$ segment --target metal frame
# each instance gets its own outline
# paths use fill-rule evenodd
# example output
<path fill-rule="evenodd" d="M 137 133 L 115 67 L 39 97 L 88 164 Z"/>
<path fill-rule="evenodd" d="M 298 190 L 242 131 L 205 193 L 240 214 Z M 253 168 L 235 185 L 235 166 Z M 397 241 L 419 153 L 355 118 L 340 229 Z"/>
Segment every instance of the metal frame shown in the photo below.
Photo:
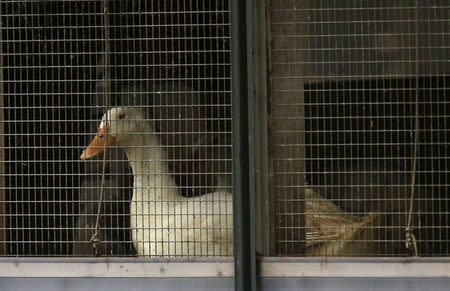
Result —
<path fill-rule="evenodd" d="M 183 259 L 153 259 L 115 258 L 102 259 L 96 258 L 2 258 L 0 262 L 0 278 L 46 277 L 77 278 L 85 278 L 89 277 L 102 278 L 185 278 L 189 277 L 206 278 L 232 278 L 234 274 L 233 269 L 233 258 L 181 260 Z M 450 279 L 450 258 L 406 258 L 402 259 L 388 258 L 287 258 L 269 257 L 260 259 L 258 266 L 260 271 L 258 277 L 263 278 L 291 277 L 300 278 L 316 277 L 357 278 L 445 278 Z"/>
<path fill-rule="evenodd" d="M 252 25 L 253 29 L 252 38 L 252 65 L 253 89 L 252 99 L 249 103 L 250 118 L 249 123 L 250 133 L 250 148 L 253 155 L 250 156 L 251 160 L 251 180 L 250 191 L 254 193 L 255 248 L 256 252 L 265 256 L 270 256 L 271 241 L 272 233 L 267 230 L 271 223 L 270 217 L 269 172 L 268 131 L 268 123 L 267 104 L 268 100 L 267 85 L 268 80 L 267 59 L 267 35 L 269 32 L 266 28 L 267 19 L 268 15 L 265 1 L 253 0 L 252 19 Z"/>
<path fill-rule="evenodd" d="M 153 259 L 149 260 L 144 258 L 2 258 L 0 261 L 0 277 L 64 277 L 79 278 L 91 277 L 102 278 L 107 277 L 160 278 L 203 277 L 233 277 L 234 273 L 233 268 L 233 258 L 207 259 Z"/>
<path fill-rule="evenodd" d="M 264 277 L 328 277 L 351 278 L 405 278 L 409 277 L 426 278 L 450 278 L 450 258 L 284 258 L 273 257 L 263 259 L 261 263 L 261 275 Z"/>
<path fill-rule="evenodd" d="M 252 17 L 253 10 L 250 1 L 232 0 L 230 12 L 231 18 L 231 39 L 232 101 L 233 170 L 233 227 L 234 235 L 233 239 L 235 276 L 235 290 L 240 291 L 256 291 L 255 243 L 254 214 L 254 191 L 251 191 L 252 178 L 251 163 L 253 154 L 250 150 L 250 142 L 253 138 L 250 129 L 251 111 L 250 106 L 253 102 L 252 53 L 253 49 L 251 35 L 253 34 Z"/>

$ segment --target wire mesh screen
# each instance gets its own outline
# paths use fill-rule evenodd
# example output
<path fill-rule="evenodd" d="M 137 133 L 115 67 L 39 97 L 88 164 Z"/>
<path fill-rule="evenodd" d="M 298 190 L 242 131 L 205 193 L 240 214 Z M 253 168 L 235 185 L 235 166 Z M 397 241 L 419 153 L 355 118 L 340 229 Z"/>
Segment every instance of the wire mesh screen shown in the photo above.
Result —
<path fill-rule="evenodd" d="M 272 255 L 315 256 L 402 256 L 416 254 L 423 256 L 449 256 L 449 234 L 449 110 L 450 6 L 448 1 L 305 1 L 287 0 L 270 2 L 271 57 L 270 112 L 272 120 L 269 141 L 273 153 L 272 162 L 273 179 L 271 188 L 274 198 L 272 202 L 274 238 Z"/>
<path fill-rule="evenodd" d="M 1 1 L 1 52 L 2 70 L 0 138 L 1 167 L 0 172 L 0 254 L 14 256 L 94 256 L 93 242 L 96 246 L 97 254 L 103 256 L 155 255 L 160 256 L 232 256 L 231 157 L 229 1 L 180 0 L 174 1 L 18 1 Z M 100 192 L 103 196 L 101 215 L 97 217 Z"/>

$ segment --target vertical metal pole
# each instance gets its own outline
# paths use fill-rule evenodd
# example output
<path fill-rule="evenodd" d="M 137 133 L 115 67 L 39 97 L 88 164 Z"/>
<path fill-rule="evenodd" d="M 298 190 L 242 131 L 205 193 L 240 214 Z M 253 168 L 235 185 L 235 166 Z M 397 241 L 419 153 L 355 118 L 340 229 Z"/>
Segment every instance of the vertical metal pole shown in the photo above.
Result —
<path fill-rule="evenodd" d="M 250 76 L 251 46 L 251 0 L 231 0 L 231 32 L 232 82 L 232 113 L 233 135 L 233 205 L 234 225 L 235 291 L 256 291 L 256 283 L 254 243 L 254 227 L 252 223 L 253 210 L 253 194 L 250 190 L 250 167 L 249 134 L 249 101 L 252 93 Z"/>
<path fill-rule="evenodd" d="M 4 92 L 3 87 L 3 69 L 2 56 L 1 54 L 2 50 L 2 46 L 1 41 L 0 43 L 0 255 L 6 254 L 6 234 L 7 236 L 6 227 L 6 194 L 5 185 L 5 162 L 6 154 L 5 156 L 4 137 L 4 131 L 3 96 Z M 2 24 L 0 20 L 0 41 L 2 40 L 2 34 L 1 32 Z M 2 12 L 0 4 L 0 16 Z"/>

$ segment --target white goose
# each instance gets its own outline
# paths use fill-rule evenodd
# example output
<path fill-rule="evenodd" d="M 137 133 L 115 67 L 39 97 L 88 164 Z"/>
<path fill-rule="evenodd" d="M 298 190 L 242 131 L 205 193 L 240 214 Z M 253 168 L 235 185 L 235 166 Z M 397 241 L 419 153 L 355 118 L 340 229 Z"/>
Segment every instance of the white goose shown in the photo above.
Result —
<path fill-rule="evenodd" d="M 105 141 L 108 146 L 115 145 L 124 148 L 132 168 L 134 178 L 133 195 L 130 210 L 131 217 L 132 239 L 138 255 L 143 256 L 225 256 L 232 255 L 233 244 L 232 215 L 232 195 L 227 192 L 216 192 L 197 197 L 187 198 L 179 195 L 176 183 L 168 172 L 166 151 L 162 148 L 159 138 L 156 133 L 153 121 L 146 119 L 143 109 L 133 107 L 116 107 L 111 109 L 104 115 L 99 127 L 98 133 L 81 155 L 81 159 L 88 159 L 102 152 Z"/>

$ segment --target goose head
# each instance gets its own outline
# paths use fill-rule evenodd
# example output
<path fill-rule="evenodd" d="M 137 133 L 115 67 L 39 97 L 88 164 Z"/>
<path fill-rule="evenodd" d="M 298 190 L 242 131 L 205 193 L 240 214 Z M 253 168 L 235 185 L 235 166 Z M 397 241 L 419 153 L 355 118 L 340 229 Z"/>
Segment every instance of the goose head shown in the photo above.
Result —
<path fill-rule="evenodd" d="M 141 108 L 133 107 L 114 107 L 107 111 L 102 118 L 97 134 L 88 146 L 82 153 L 80 159 L 85 160 L 91 158 L 103 152 L 104 150 L 104 146 L 127 146 L 137 134 L 142 134 L 145 130 L 143 126 L 145 118 L 144 112 Z"/>

